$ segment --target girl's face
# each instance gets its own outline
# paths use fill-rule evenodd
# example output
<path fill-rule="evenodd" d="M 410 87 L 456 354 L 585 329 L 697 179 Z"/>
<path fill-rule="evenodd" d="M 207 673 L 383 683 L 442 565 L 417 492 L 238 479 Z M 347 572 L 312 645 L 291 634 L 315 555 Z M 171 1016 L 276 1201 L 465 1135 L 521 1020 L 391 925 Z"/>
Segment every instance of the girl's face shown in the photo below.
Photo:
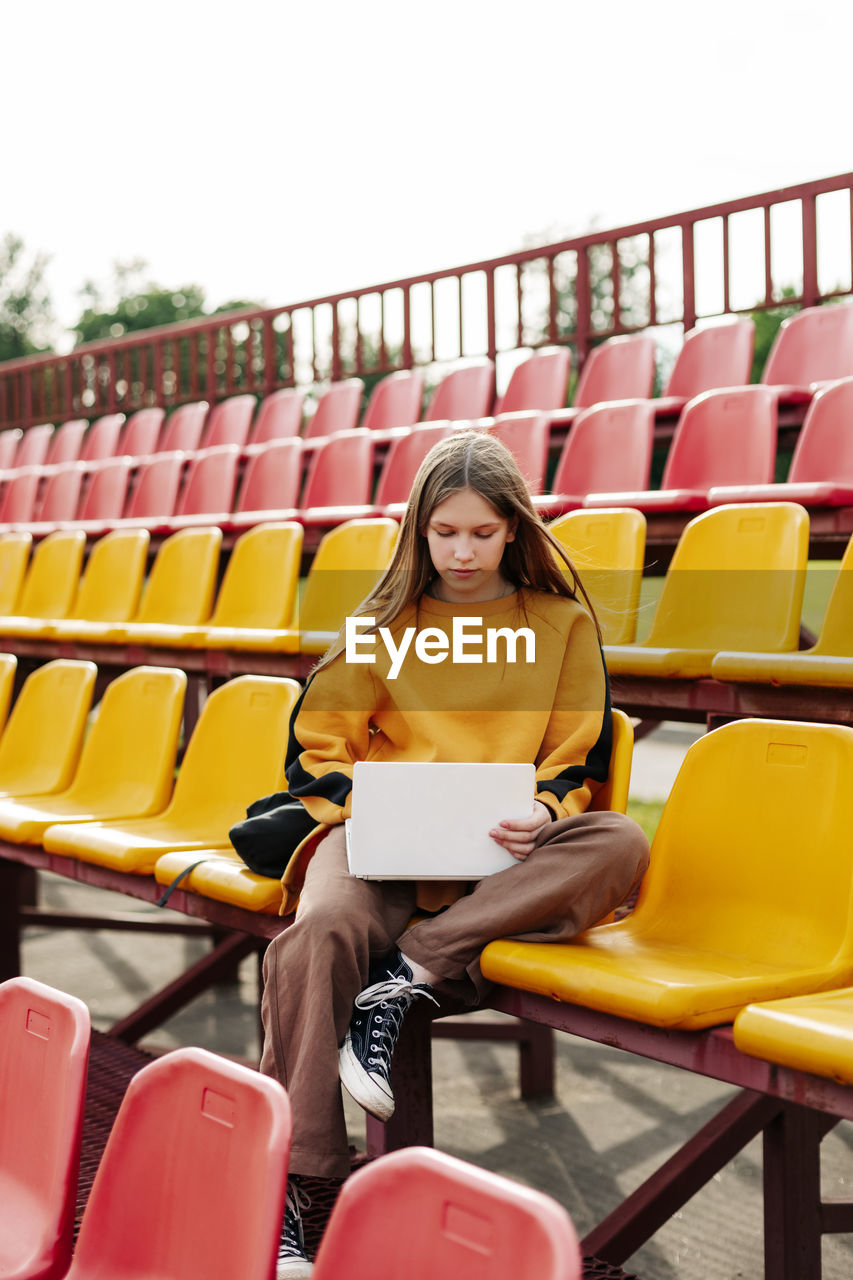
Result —
<path fill-rule="evenodd" d="M 441 582 L 433 582 L 432 592 L 436 597 L 454 603 L 476 603 L 498 598 L 510 591 L 511 587 L 500 571 L 505 545 L 514 539 L 517 521 L 505 518 L 481 495 L 470 489 L 461 489 L 435 506 L 428 521 L 426 536 L 432 563 Z"/>

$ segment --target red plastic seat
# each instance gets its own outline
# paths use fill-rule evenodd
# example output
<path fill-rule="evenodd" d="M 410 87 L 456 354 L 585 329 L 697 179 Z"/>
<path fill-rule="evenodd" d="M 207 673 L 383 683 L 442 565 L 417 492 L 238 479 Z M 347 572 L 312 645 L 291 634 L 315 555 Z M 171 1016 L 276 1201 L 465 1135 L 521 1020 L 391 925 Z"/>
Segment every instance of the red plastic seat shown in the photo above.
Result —
<path fill-rule="evenodd" d="M 90 1015 L 82 1001 L 27 978 L 17 977 L 0 984 L 0 1187 L 0 1274 L 7 1280 L 59 1280 L 67 1271 L 71 1255 L 90 1037 Z"/>
<path fill-rule="evenodd" d="M 158 440 L 165 416 L 165 409 L 158 407 L 150 407 L 136 411 L 128 420 L 123 431 L 118 452 L 131 457 L 143 457 L 156 452 Z"/>
<path fill-rule="evenodd" d="M 86 467 L 81 463 L 69 463 L 51 468 L 44 481 L 44 488 L 34 507 L 34 517 L 27 526 L 34 537 L 42 537 L 56 530 L 60 524 L 74 521 L 79 507 Z"/>
<path fill-rule="evenodd" d="M 787 482 L 753 485 L 715 486 L 709 491 L 709 504 L 714 505 L 728 502 L 793 501 L 808 507 L 845 505 L 853 504 L 853 377 L 829 384 L 816 393 L 807 411 L 794 449 Z"/>
<path fill-rule="evenodd" d="M 571 428 L 562 449 L 552 483 L 553 494 L 533 498 L 534 505 L 541 514 L 550 517 L 581 507 L 589 494 L 597 494 L 605 489 L 624 490 L 649 483 L 654 433 L 654 410 L 651 400 L 628 400 L 594 406 L 580 412 Z M 630 504 L 614 498 L 607 506 L 625 506 Z"/>
<path fill-rule="evenodd" d="M 578 410 L 607 401 L 650 397 L 652 391 L 655 369 L 655 342 L 650 335 L 638 334 L 611 338 L 590 350 L 580 374 L 573 399 L 573 409 Z"/>
<path fill-rule="evenodd" d="M 689 400 L 705 391 L 748 384 L 753 357 L 755 325 L 751 319 L 738 319 L 728 323 L 692 329 L 686 335 L 662 394 L 655 402 L 658 411 L 673 412 L 680 411 Z"/>
<path fill-rule="evenodd" d="M 86 1205 L 68 1280 L 121 1277 L 125 1280 L 190 1280 L 195 1277 L 216 1280 L 269 1280 L 274 1272 L 285 1192 L 291 1132 L 290 1105 L 283 1087 L 270 1078 L 199 1048 L 171 1051 L 140 1070 L 130 1082 L 115 1121 Z"/>
<path fill-rule="evenodd" d="M 23 467 L 11 472 L 5 484 L 0 502 L 0 526 L 7 528 L 12 525 L 19 524 L 27 525 L 33 517 L 42 471 L 35 467 Z"/>
<path fill-rule="evenodd" d="M 788 402 L 809 400 L 820 383 L 853 375 L 853 304 L 805 308 L 782 323 L 770 351 L 760 380 L 762 384 L 774 387 L 780 398 Z"/>
<path fill-rule="evenodd" d="M 178 497 L 174 515 L 161 518 L 148 526 L 166 532 L 170 532 L 193 525 L 211 524 L 211 515 L 221 512 L 229 512 L 233 509 L 241 450 L 239 445 L 231 444 L 204 450 L 191 459 L 183 487 Z"/>
<path fill-rule="evenodd" d="M 78 460 L 88 425 L 87 419 L 74 419 L 63 422 L 51 435 L 44 459 L 45 465 L 54 465 Z"/>
<path fill-rule="evenodd" d="M 487 429 L 489 434 L 500 440 L 512 453 L 526 481 L 530 494 L 541 494 L 545 481 L 548 461 L 549 439 L 549 423 L 546 414 L 529 412 L 499 415 Z"/>
<path fill-rule="evenodd" d="M 77 520 L 74 526 L 81 529 L 90 537 L 97 537 L 114 528 L 129 525 L 153 528 L 162 520 L 172 516 L 176 506 L 187 455 L 182 452 L 170 452 L 151 455 L 141 461 L 136 469 L 136 478 L 127 497 L 121 519 L 103 519 L 95 517 Z"/>
<path fill-rule="evenodd" d="M 505 413 L 523 410 L 551 410 L 562 409 L 566 402 L 571 361 L 571 353 L 567 347 L 550 349 L 535 352 L 515 368 L 503 396 L 495 406 L 495 413 Z"/>
<path fill-rule="evenodd" d="M 567 1211 L 550 1196 L 430 1148 L 411 1147 L 385 1155 L 354 1173 L 342 1186 L 315 1260 L 313 1280 L 444 1280 L 581 1280 L 582 1259 L 577 1236 Z"/>
<path fill-rule="evenodd" d="M 261 401 L 249 439 L 250 447 L 261 446 L 273 441 L 299 436 L 302 422 L 305 394 L 302 390 L 294 387 L 281 389 L 268 395 Z"/>
<path fill-rule="evenodd" d="M 0 469 L 6 470 L 14 466 L 19 445 L 23 438 L 23 432 L 19 429 L 7 429 L 0 432 Z"/>
<path fill-rule="evenodd" d="M 393 439 L 389 445 L 377 483 L 373 508 L 368 508 L 359 514 L 366 515 L 375 514 L 400 518 L 409 497 L 418 469 L 429 451 L 434 445 L 454 432 L 455 428 L 451 422 L 431 422 L 413 427 L 410 431 Z"/>
<path fill-rule="evenodd" d="M 25 431 L 15 456 L 14 463 L 16 468 L 27 466 L 38 466 L 45 462 L 50 442 L 54 434 L 54 427 L 50 424 L 42 424 L 30 428 Z"/>
<path fill-rule="evenodd" d="M 93 423 L 85 434 L 79 452 L 79 461 L 92 462 L 115 457 L 119 451 L 119 443 L 126 415 L 120 413 L 102 416 Z"/>
<path fill-rule="evenodd" d="M 411 426 L 420 420 L 424 381 L 424 374 L 422 369 L 410 369 L 396 372 L 384 377 L 373 387 L 361 423 L 362 429 L 388 431 L 395 428 Z"/>
<path fill-rule="evenodd" d="M 363 506 L 370 502 L 373 484 L 373 434 L 360 428 L 350 431 L 337 433 L 322 443 L 311 458 L 299 509 L 288 516 L 276 514 L 275 519 L 296 518 L 304 524 L 335 525 L 348 518 L 347 511 L 354 506 Z"/>
<path fill-rule="evenodd" d="M 426 412 L 422 420 L 426 422 L 471 420 L 487 416 L 491 411 L 494 398 L 495 372 L 494 362 L 487 358 L 471 362 L 460 368 L 450 370 L 437 385 Z"/>
<path fill-rule="evenodd" d="M 302 441 L 296 437 L 271 442 L 250 457 L 246 465 L 234 511 L 224 512 L 215 517 L 215 522 L 225 529 L 245 529 L 275 517 L 271 513 L 281 510 L 287 511 L 291 519 L 296 512 L 302 480 Z"/>
<path fill-rule="evenodd" d="M 206 449 L 224 445 L 233 445 L 244 446 L 247 442 L 256 404 L 255 396 L 242 394 L 221 401 L 211 409 L 202 441 L 202 447 Z"/>
<path fill-rule="evenodd" d="M 706 510 L 710 504 L 709 491 L 713 486 L 732 483 L 770 483 L 774 473 L 777 436 L 777 398 L 773 389 L 759 385 L 703 393 L 688 403 L 679 419 L 666 460 L 659 490 L 600 493 L 589 496 L 584 506 L 632 506 L 644 511 L 666 512 Z"/>
<path fill-rule="evenodd" d="M 74 521 L 99 521 L 107 524 L 121 518 L 124 513 L 133 462 L 133 458 L 129 456 L 119 456 L 106 462 L 91 474 L 88 486 L 78 508 Z"/>
<path fill-rule="evenodd" d="M 179 406 L 169 416 L 162 431 L 157 452 L 195 451 L 199 446 L 209 406 L 206 401 L 198 401 Z"/>
<path fill-rule="evenodd" d="M 351 430 L 357 426 L 364 386 L 361 379 L 353 378 L 330 385 L 318 400 L 316 410 L 308 421 L 304 434 L 306 440 L 312 440 L 344 430 Z"/>

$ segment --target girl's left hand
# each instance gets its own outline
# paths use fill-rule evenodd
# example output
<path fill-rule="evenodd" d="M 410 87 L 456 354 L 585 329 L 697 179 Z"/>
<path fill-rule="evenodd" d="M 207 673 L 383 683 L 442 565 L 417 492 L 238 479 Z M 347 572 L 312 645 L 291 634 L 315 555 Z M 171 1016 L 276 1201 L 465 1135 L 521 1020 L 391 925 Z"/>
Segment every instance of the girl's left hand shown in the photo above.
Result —
<path fill-rule="evenodd" d="M 533 850 L 536 838 L 540 830 L 548 823 L 555 821 L 551 811 L 539 801 L 535 801 L 532 816 L 522 819 L 504 820 L 488 833 L 515 858 L 520 861 L 525 860 Z"/>

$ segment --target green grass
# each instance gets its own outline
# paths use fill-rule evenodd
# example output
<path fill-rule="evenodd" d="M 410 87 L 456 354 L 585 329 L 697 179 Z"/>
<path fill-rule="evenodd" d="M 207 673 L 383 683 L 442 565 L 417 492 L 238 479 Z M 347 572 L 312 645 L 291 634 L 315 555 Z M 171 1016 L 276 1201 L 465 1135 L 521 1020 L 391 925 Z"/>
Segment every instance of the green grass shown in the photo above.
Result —
<path fill-rule="evenodd" d="M 663 807 L 663 801 L 647 801 L 629 800 L 627 811 L 628 816 L 632 818 L 641 826 L 650 842 L 656 831 Z"/>

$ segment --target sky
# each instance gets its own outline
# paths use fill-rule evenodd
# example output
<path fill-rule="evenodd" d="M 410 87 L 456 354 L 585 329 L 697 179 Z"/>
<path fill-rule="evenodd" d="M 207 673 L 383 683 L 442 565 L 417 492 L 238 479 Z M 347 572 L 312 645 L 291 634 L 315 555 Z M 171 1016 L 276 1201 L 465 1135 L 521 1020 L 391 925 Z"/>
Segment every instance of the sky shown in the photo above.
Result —
<path fill-rule="evenodd" d="M 228 5 L 218 0 L 48 0 L 28 5 L 1 0 L 3 39 L 0 101 L 4 126 L 0 235 L 12 230 L 49 258 L 47 279 L 59 325 L 70 327 L 84 306 L 78 293 L 87 278 L 107 287 L 114 262 L 143 257 L 152 280 L 165 287 L 201 284 L 210 306 L 239 297 L 274 306 L 498 255 L 527 246 L 853 170 L 848 59 L 853 23 L 850 0 L 714 0 L 586 0 L 361 0 L 246 0 Z"/>

